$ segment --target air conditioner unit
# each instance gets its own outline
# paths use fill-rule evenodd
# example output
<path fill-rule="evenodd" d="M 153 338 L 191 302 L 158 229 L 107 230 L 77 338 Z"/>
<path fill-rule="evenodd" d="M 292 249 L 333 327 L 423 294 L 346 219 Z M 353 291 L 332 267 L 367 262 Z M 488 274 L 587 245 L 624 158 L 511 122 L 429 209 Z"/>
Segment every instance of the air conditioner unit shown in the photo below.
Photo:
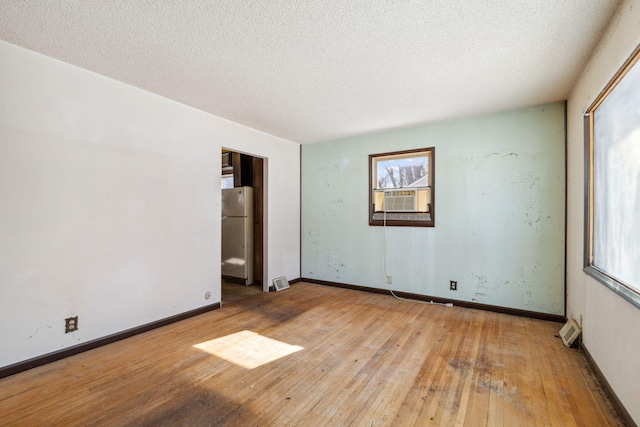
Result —
<path fill-rule="evenodd" d="M 384 189 L 384 200 L 383 209 L 387 212 L 418 212 L 418 190 L 416 189 L 398 188 L 400 189 Z"/>
<path fill-rule="evenodd" d="M 569 319 L 565 325 L 560 330 L 559 334 L 563 342 L 566 347 L 571 347 L 575 341 L 581 333 L 581 329 L 575 320 Z"/>

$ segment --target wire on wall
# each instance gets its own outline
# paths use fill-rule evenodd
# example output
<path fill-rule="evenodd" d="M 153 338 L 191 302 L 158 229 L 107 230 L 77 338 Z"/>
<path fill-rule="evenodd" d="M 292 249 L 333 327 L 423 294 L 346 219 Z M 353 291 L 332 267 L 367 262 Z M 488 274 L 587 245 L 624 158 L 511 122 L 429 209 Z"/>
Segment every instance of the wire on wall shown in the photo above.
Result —
<path fill-rule="evenodd" d="M 388 289 L 392 296 L 399 300 L 408 302 L 412 302 L 425 304 L 438 305 L 442 305 L 448 307 L 453 307 L 453 304 L 451 302 L 443 303 L 431 301 L 423 301 L 419 300 L 400 297 L 394 293 L 390 286 L 387 273 L 386 262 L 387 262 L 386 249 L 386 210 L 384 210 L 383 213 L 383 271 L 386 284 Z"/>

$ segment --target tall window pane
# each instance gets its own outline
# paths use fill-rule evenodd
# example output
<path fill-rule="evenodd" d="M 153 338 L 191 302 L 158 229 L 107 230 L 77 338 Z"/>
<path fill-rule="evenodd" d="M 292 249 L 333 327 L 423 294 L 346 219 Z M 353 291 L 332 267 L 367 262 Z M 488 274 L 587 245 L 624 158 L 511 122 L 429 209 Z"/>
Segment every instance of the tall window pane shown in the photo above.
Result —
<path fill-rule="evenodd" d="M 592 162 L 590 189 L 593 198 L 591 217 L 589 266 L 593 267 L 612 281 L 621 285 L 634 293 L 636 297 L 640 295 L 640 63 L 631 61 L 619 76 L 614 82 L 599 98 L 591 112 L 592 118 L 592 133 L 590 143 Z M 608 285 L 618 291 L 615 286 Z"/>

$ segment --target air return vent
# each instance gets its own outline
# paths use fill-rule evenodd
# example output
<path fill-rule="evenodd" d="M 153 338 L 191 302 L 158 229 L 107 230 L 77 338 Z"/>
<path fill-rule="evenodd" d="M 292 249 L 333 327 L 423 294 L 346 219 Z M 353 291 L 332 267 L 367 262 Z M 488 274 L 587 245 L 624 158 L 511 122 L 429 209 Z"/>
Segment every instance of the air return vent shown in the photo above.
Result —
<path fill-rule="evenodd" d="M 286 289 L 290 287 L 289 283 L 285 276 L 284 278 L 284 276 L 273 279 L 273 284 L 276 291 L 280 291 Z"/>
<path fill-rule="evenodd" d="M 569 319 L 565 325 L 560 330 L 559 334 L 563 342 L 566 347 L 571 347 L 572 345 L 581 333 L 581 329 L 575 320 Z"/>

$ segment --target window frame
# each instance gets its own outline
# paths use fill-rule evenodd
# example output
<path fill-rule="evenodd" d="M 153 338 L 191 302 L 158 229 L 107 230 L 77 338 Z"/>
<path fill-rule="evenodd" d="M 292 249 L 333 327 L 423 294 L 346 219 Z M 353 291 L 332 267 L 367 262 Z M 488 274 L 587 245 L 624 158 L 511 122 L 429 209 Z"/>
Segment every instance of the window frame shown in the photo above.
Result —
<path fill-rule="evenodd" d="M 617 278 L 614 273 L 605 271 L 593 264 L 594 258 L 594 241 L 595 187 L 594 171 L 595 161 L 595 125 L 597 109 L 620 82 L 634 65 L 640 66 L 640 46 L 639 44 L 619 70 L 587 109 L 584 115 L 584 166 L 585 170 L 584 179 L 584 232 L 583 271 L 588 275 L 607 287 L 640 309 L 640 283 L 633 285 L 628 284 Z"/>
<path fill-rule="evenodd" d="M 369 155 L 369 177 L 368 181 L 369 191 L 369 226 L 396 226 L 419 227 L 435 227 L 435 147 L 426 147 L 422 148 L 374 154 Z M 376 188 L 377 174 L 373 166 L 377 159 L 382 157 L 403 156 L 413 154 L 420 154 L 426 153 L 429 158 L 429 166 L 427 171 L 428 181 L 431 192 L 430 201 L 426 202 L 430 204 L 429 220 L 406 218 L 413 216 L 418 217 L 421 213 L 401 213 L 403 214 L 389 213 L 386 214 L 386 220 L 374 218 L 374 193 Z M 401 219 L 396 218 L 395 217 L 399 216 L 405 217 Z"/>

